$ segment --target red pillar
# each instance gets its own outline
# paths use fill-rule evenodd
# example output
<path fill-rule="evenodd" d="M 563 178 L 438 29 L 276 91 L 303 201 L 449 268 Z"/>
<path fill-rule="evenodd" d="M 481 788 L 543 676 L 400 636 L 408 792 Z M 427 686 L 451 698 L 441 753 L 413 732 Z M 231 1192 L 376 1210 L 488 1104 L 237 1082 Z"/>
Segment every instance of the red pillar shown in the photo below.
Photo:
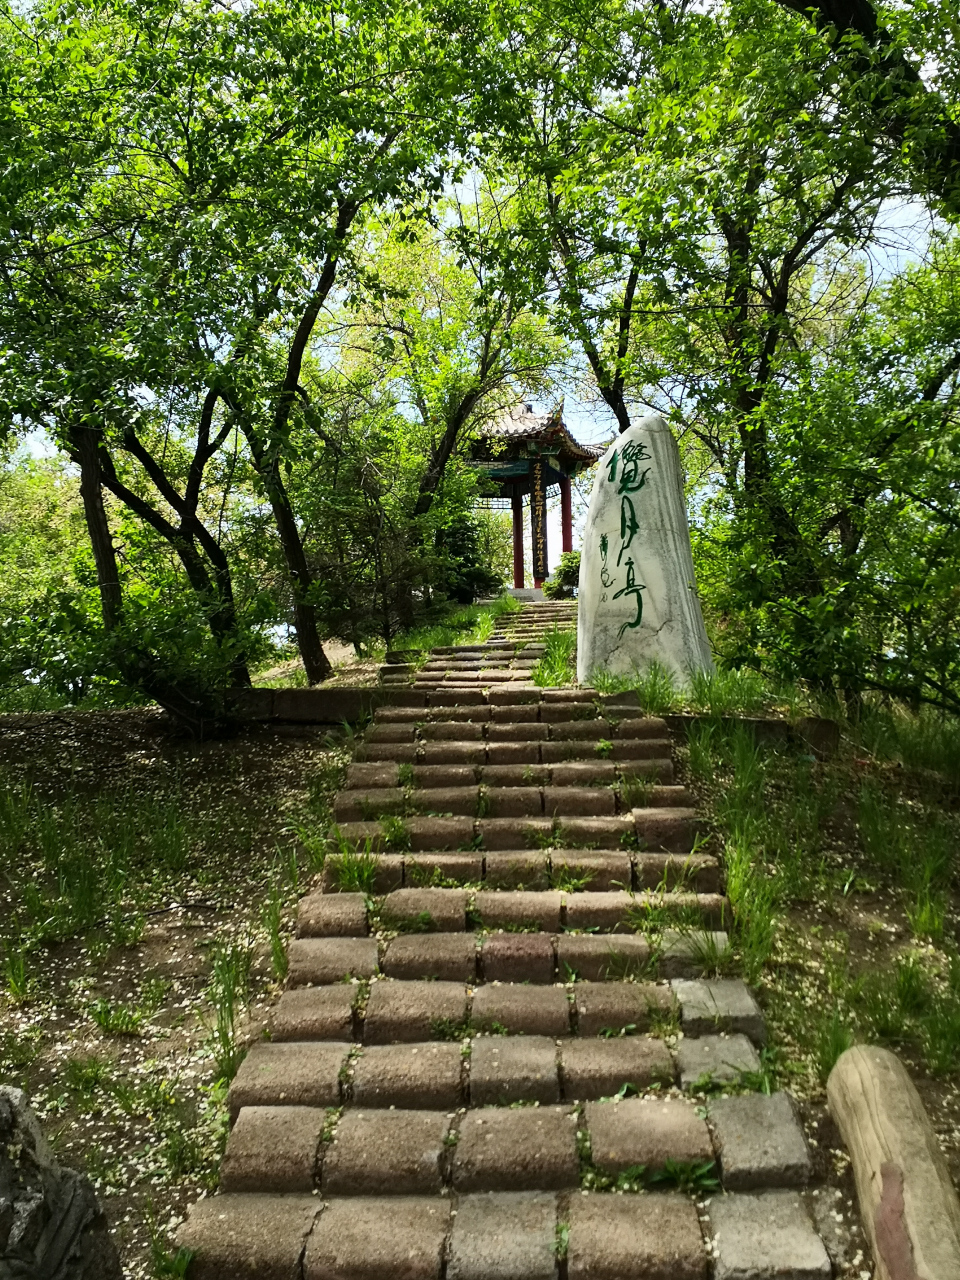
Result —
<path fill-rule="evenodd" d="M 573 548 L 572 513 L 572 503 L 571 484 L 568 476 L 562 475 L 560 479 L 561 514 L 562 536 L 562 549 L 564 553 L 572 552 Z"/>
<path fill-rule="evenodd" d="M 524 582 L 523 512 L 522 495 L 518 494 L 512 497 L 513 532 L 513 582 L 514 588 L 524 588 Z"/>

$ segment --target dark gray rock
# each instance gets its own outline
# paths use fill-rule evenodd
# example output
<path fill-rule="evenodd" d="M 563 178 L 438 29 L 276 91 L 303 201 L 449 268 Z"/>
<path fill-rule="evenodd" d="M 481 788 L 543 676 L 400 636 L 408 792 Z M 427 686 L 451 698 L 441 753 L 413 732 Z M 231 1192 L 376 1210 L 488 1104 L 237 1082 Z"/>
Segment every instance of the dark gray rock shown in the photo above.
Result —
<path fill-rule="evenodd" d="M 119 1257 L 88 1177 L 58 1165 L 22 1090 L 0 1085 L 0 1280 L 123 1280 Z"/>

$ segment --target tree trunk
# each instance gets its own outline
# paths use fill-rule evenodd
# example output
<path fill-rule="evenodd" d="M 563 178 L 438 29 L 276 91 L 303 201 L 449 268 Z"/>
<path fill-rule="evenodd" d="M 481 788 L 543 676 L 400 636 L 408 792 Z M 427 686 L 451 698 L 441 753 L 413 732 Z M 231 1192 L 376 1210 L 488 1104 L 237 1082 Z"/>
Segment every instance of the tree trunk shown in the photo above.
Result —
<path fill-rule="evenodd" d="M 104 627 L 108 632 L 115 630 L 119 623 L 122 611 L 122 598 L 116 554 L 104 507 L 98 453 L 98 440 L 94 430 L 87 428 L 79 428 L 70 433 L 80 461 L 81 480 L 80 489 L 87 528 L 96 567 Z"/>
<path fill-rule="evenodd" d="M 298 647 L 310 686 L 321 683 L 332 675 L 333 668 L 325 653 L 320 639 L 315 608 L 305 599 L 313 583 L 294 514 L 274 461 L 268 463 L 265 452 L 252 429 L 244 431 L 257 469 L 266 486 L 285 559 L 290 574 L 293 593 L 294 623 L 297 634 Z"/>

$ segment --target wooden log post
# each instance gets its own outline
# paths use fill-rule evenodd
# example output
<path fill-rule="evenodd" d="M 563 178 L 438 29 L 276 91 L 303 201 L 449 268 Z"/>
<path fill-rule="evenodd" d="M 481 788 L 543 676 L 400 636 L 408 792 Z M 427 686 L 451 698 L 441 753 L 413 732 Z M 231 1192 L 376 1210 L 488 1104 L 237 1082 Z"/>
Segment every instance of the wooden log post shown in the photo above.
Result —
<path fill-rule="evenodd" d="M 832 1070 L 827 1085 L 828 1106 L 852 1159 L 863 1223 L 874 1253 L 877 1280 L 958 1280 L 960 1276 L 960 1204 L 934 1131 L 915 1087 L 896 1055 L 876 1046 L 858 1045 L 844 1052 Z"/>

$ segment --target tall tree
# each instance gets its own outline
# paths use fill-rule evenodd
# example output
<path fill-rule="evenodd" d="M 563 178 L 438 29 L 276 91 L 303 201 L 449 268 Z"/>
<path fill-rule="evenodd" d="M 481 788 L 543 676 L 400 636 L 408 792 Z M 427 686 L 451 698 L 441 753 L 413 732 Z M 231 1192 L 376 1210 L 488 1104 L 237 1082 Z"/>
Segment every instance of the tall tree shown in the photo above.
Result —
<path fill-rule="evenodd" d="M 368 207 L 428 201 L 439 188 L 464 101 L 476 91 L 463 69 L 478 30 L 468 11 L 376 0 L 225 7 L 210 0 L 171 0 L 146 7 L 115 0 L 76 13 L 51 4 L 25 16 L 6 12 L 6 90 L 0 127 L 9 161 L 0 217 L 6 271 L 0 285 L 0 336 L 7 372 L 7 420 L 48 429 L 82 468 L 88 525 L 96 552 L 106 623 L 116 625 L 122 608 L 117 567 L 98 495 L 105 487 L 174 547 L 215 631 L 235 654 L 234 679 L 245 678 L 228 560 L 201 515 L 212 460 L 240 433 L 259 489 L 272 511 L 291 589 L 298 641 L 310 681 L 329 674 L 312 599 L 317 587 L 304 553 L 302 528 L 285 483 L 293 425 L 312 411 L 300 374 L 315 324 L 350 253 L 350 239 Z"/>

